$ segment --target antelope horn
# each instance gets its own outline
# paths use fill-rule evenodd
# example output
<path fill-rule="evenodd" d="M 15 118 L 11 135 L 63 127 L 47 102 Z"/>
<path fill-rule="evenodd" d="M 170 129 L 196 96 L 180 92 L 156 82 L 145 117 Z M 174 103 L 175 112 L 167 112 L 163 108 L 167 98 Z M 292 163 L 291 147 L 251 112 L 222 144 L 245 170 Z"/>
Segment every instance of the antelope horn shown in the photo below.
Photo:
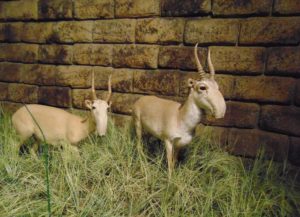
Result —
<path fill-rule="evenodd" d="M 94 70 L 92 73 L 92 85 L 91 89 L 92 95 L 92 100 L 97 100 L 97 98 L 95 90 L 95 84 L 93 83 L 95 83 L 94 79 L 95 81 L 94 76 Z"/>
<path fill-rule="evenodd" d="M 213 79 L 214 79 L 215 71 L 214 67 L 211 60 L 210 50 L 209 48 L 208 55 L 208 65 L 210 73 L 210 77 Z"/>
<path fill-rule="evenodd" d="M 199 60 L 198 55 L 197 49 L 198 43 L 195 45 L 194 52 L 195 58 L 198 71 L 200 75 L 201 80 L 203 77 L 204 79 L 205 73 L 205 71 L 204 71 L 202 66 Z"/>
<path fill-rule="evenodd" d="M 108 85 L 108 95 L 105 101 L 108 102 L 109 102 L 112 94 L 111 83 L 111 75 L 109 76 Z"/>

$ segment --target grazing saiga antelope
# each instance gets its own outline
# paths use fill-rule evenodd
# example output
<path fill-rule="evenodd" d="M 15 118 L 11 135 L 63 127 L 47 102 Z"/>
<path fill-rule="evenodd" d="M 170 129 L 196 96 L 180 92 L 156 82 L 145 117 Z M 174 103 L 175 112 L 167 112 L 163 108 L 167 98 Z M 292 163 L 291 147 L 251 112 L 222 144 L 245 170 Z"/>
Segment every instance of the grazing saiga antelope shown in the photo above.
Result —
<path fill-rule="evenodd" d="M 139 143 L 141 140 L 142 132 L 142 128 L 147 132 L 163 141 L 164 141 L 166 149 L 169 175 L 170 176 L 177 160 L 179 150 L 191 142 L 196 127 L 200 121 L 203 114 L 210 114 L 217 118 L 223 118 L 226 110 L 226 106 L 224 98 L 217 83 L 214 78 L 215 72 L 212 62 L 211 63 L 210 50 L 208 53 L 208 65 L 210 73 L 209 75 L 206 74 L 198 58 L 197 49 L 197 43 L 194 49 L 194 54 L 200 79 L 196 80 L 189 78 L 188 83 L 190 90 L 188 97 L 184 104 L 182 105 L 177 102 L 159 98 L 155 96 L 143 96 L 133 105 L 133 118 Z"/>
<path fill-rule="evenodd" d="M 74 145 L 96 130 L 100 136 L 104 136 L 106 133 L 108 116 L 107 111 L 111 104 L 110 100 L 112 92 L 111 89 L 111 76 L 109 76 L 108 85 L 108 97 L 104 100 L 98 99 L 95 92 L 94 77 L 94 71 L 92 74 L 92 86 L 91 90 L 92 100 L 85 100 L 85 105 L 90 111 L 88 117 L 84 118 L 70 113 L 62 109 L 42 105 L 32 104 L 22 107 L 13 114 L 12 118 L 12 122 L 15 129 L 20 138 L 21 142 L 18 145 L 18 150 L 25 141 L 34 135 L 35 142 L 30 150 L 30 152 L 35 158 L 38 147 L 37 140 L 43 141 L 42 131 L 48 144 L 56 144 L 67 145 L 67 148 L 79 155 L 78 149 Z"/>

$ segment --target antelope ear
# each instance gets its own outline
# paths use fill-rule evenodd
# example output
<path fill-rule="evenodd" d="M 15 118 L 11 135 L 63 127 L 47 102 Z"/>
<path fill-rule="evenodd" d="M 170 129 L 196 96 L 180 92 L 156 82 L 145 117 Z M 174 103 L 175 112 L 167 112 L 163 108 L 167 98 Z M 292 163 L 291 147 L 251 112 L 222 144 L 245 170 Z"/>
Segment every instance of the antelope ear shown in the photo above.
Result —
<path fill-rule="evenodd" d="M 190 88 L 194 88 L 194 87 L 196 83 L 197 82 L 193 79 L 189 78 L 188 81 L 188 87 Z"/>
<path fill-rule="evenodd" d="M 92 108 L 92 101 L 90 100 L 85 100 L 84 103 L 86 107 L 87 108 L 91 110 Z"/>

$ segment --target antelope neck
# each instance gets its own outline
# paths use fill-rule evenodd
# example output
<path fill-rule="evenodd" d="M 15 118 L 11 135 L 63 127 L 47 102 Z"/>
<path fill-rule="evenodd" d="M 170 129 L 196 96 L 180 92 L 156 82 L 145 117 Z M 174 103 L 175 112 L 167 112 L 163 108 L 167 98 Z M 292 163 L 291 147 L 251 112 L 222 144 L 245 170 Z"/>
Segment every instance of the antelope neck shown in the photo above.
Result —
<path fill-rule="evenodd" d="M 194 130 L 198 123 L 199 124 L 200 123 L 202 112 L 197 106 L 192 97 L 192 94 L 190 93 L 187 99 L 179 111 L 179 126 L 184 129 L 190 132 Z"/>
<path fill-rule="evenodd" d="M 91 111 L 90 111 L 85 122 L 82 124 L 85 124 L 87 128 L 88 133 L 90 133 L 94 131 L 95 131 L 96 127 L 96 123 Z"/>

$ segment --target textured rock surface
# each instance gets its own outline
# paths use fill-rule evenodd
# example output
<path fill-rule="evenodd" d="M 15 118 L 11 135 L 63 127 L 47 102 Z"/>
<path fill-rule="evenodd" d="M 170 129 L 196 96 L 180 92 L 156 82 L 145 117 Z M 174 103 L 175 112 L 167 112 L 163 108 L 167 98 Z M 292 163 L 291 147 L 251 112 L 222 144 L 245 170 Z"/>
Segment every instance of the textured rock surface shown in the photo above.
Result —
<path fill-rule="evenodd" d="M 268 54 L 267 73 L 270 74 L 274 74 L 293 75 L 300 75 L 300 61 L 298 61 L 300 58 L 300 47 L 276 47 L 268 49 Z"/>
<path fill-rule="evenodd" d="M 96 42 L 134 42 L 135 38 L 135 20 L 131 19 L 123 19 L 119 20 L 103 20 L 95 21 L 93 31 L 93 40 Z"/>
<path fill-rule="evenodd" d="M 7 42 L 20 42 L 22 37 L 23 31 L 26 31 L 24 30 L 23 29 L 23 23 L 19 22 L 14 22 L 10 23 L 0 23 L 0 41 Z"/>
<path fill-rule="evenodd" d="M 268 14 L 271 12 L 272 6 L 272 0 L 263 0 L 265 1 L 257 0 L 246 0 L 248 1 L 240 0 L 214 0 L 213 3 L 213 14 L 218 15 L 230 15 L 230 16 L 235 15 L 239 15 L 260 14 Z"/>
<path fill-rule="evenodd" d="M 163 46 L 161 47 L 160 47 L 158 60 L 159 62 L 159 67 L 164 68 L 189 69 L 193 69 L 194 70 L 197 68 L 194 56 L 194 48 L 190 47 L 172 46 Z M 205 48 L 198 48 L 198 56 L 203 67 L 205 67 L 205 62 L 207 55 L 207 49 Z"/>
<path fill-rule="evenodd" d="M 184 41 L 187 43 L 191 43 L 193 44 L 198 43 L 202 44 L 215 43 L 224 43 L 233 44 L 237 42 L 238 36 L 238 20 L 236 19 L 198 19 L 196 20 L 188 20 L 186 26 L 184 37 Z"/>
<path fill-rule="evenodd" d="M 21 62 L 28 63 L 32 63 L 37 61 L 38 55 L 38 45 L 34 44 L 25 44 L 20 43 L 16 44 L 0 44 L 0 60 L 3 61 Z"/>
<path fill-rule="evenodd" d="M 0 62 L 0 81 L 9 82 L 19 82 L 20 80 L 20 76 L 22 72 L 24 65 L 22 64 L 14 63 Z"/>
<path fill-rule="evenodd" d="M 110 66 L 112 63 L 112 53 L 113 49 L 112 45 L 92 44 L 75 44 L 73 47 L 73 59 L 74 63 L 78 64 L 87 65 L 95 65 Z"/>
<path fill-rule="evenodd" d="M 186 0 L 182 1 L 172 0 L 162 0 L 162 5 L 161 12 L 163 16 L 192 16 L 200 14 L 206 14 L 210 12 L 211 8 L 211 0 Z"/>
<path fill-rule="evenodd" d="M 50 0 L 52 1 L 46 0 L 39 0 L 38 9 L 38 15 L 40 19 L 68 19 L 72 18 L 73 14 L 72 4 L 72 0 Z"/>
<path fill-rule="evenodd" d="M 38 101 L 38 87 L 36 86 L 31 85 L 17 84 L 13 83 L 8 85 L 8 98 L 10 101 L 22 103 L 37 103 Z"/>
<path fill-rule="evenodd" d="M 262 74 L 264 70 L 265 64 L 265 49 L 258 47 L 239 47 L 217 46 L 215 47 L 210 47 L 211 51 L 212 61 L 214 65 L 216 71 L 225 72 L 235 73 L 240 74 Z"/>
<path fill-rule="evenodd" d="M 295 107 L 279 106 L 268 105 L 262 107 L 260 124 L 262 128 L 268 130 L 281 133 L 297 136 L 300 136 L 300 108 Z"/>
<path fill-rule="evenodd" d="M 234 98 L 240 100 L 247 100 L 263 102 L 268 102 L 287 103 L 291 102 L 292 94 L 294 87 L 294 80 L 289 78 L 271 77 L 266 77 L 262 76 L 260 77 L 243 77 L 237 78 L 234 90 Z"/>
<path fill-rule="evenodd" d="M 137 21 L 136 28 L 136 40 L 137 42 L 148 43 L 178 43 L 183 41 L 184 21 L 183 19 L 179 18 L 170 19 L 164 18 L 149 18 L 145 19 L 140 19 Z"/>
<path fill-rule="evenodd" d="M 114 14 L 114 1 L 110 0 L 77 0 L 75 1 L 74 2 L 74 16 L 79 19 L 102 18 L 113 18 Z"/>
<path fill-rule="evenodd" d="M 52 106 L 63 107 L 70 107 L 71 103 L 71 89 L 67 87 L 41 87 L 39 88 L 38 97 L 38 101 L 40 104 L 44 104 Z"/>
<path fill-rule="evenodd" d="M 299 14 L 300 12 L 300 5 L 299 1 L 295 0 L 275 0 L 274 3 L 274 10 L 276 13 L 283 14 Z"/>
<path fill-rule="evenodd" d="M 241 44 L 296 44 L 300 42 L 300 17 L 293 17 L 289 18 L 285 17 L 271 17 L 269 18 L 250 18 L 246 20 L 241 21 L 241 29 L 240 36 L 239 40 Z"/>
<path fill-rule="evenodd" d="M 160 15 L 160 0 L 146 0 L 148 1 L 141 0 L 117 0 L 119 1 L 115 1 L 115 7 L 116 17 L 144 17 L 151 16 Z"/>
<path fill-rule="evenodd" d="M 115 45 L 113 49 L 113 66 L 116 67 L 142 68 L 157 68 L 158 46 L 146 45 Z"/>
<path fill-rule="evenodd" d="M 64 64 L 71 64 L 73 59 L 73 47 L 68 45 L 43 45 L 39 46 L 39 61 L 43 63 L 47 63 Z"/>

